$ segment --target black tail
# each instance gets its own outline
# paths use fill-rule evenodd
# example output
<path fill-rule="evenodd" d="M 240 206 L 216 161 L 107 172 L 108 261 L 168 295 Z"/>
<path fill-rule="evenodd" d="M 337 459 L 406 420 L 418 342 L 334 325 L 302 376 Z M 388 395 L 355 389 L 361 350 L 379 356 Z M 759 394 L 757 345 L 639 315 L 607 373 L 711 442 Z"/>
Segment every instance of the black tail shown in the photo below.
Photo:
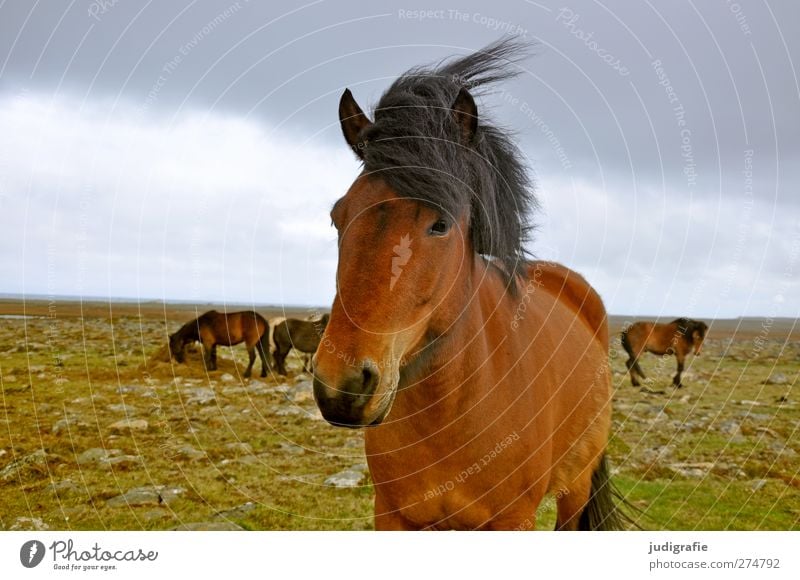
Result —
<path fill-rule="evenodd" d="M 627 365 L 630 371 L 631 369 L 639 375 L 643 379 L 647 378 L 639 365 L 638 359 L 635 355 L 628 336 L 627 327 L 621 331 L 621 343 L 623 348 L 629 356 L 629 362 L 625 364 Z"/>
<path fill-rule="evenodd" d="M 590 499 L 579 519 L 579 530 L 603 531 L 624 529 L 626 524 L 638 527 L 629 516 L 621 511 L 619 504 L 628 504 L 611 482 L 607 460 L 604 454 L 600 462 L 592 475 Z"/>
<path fill-rule="evenodd" d="M 631 357 L 633 357 L 633 351 L 630 342 L 628 338 L 628 329 L 624 327 L 621 333 L 621 344 L 623 348 L 628 354 Z"/>

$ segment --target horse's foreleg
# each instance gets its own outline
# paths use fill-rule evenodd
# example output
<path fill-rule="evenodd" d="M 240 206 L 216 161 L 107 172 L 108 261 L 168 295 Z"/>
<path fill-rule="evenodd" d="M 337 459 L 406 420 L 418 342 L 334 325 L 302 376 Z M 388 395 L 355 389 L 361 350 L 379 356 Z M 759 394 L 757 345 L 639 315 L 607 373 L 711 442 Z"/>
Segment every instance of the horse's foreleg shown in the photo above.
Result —
<path fill-rule="evenodd" d="M 210 350 L 210 370 L 217 370 L 217 345 L 213 344 Z"/>
<path fill-rule="evenodd" d="M 684 356 L 677 354 L 677 373 L 673 379 L 673 383 L 676 388 L 680 388 L 684 385 L 682 385 L 681 375 L 684 369 Z"/>
<path fill-rule="evenodd" d="M 247 368 L 244 374 L 244 378 L 250 378 L 252 368 L 254 364 L 256 358 L 255 349 L 254 347 L 248 347 L 249 363 Z"/>
<path fill-rule="evenodd" d="M 561 489 L 556 492 L 557 510 L 557 518 L 555 530 L 559 531 L 576 531 L 580 529 L 580 519 L 583 512 L 587 507 L 590 499 L 591 491 L 592 469 L 586 469 L 572 482 L 569 489 Z"/>

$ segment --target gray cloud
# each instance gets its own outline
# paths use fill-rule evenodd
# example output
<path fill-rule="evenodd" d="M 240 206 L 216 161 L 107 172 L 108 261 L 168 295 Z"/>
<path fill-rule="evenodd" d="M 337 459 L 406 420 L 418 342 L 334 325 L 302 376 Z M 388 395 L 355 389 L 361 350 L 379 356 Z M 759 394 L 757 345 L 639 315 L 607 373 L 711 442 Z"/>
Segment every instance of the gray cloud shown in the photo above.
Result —
<path fill-rule="evenodd" d="M 533 252 L 557 258 L 587 273 L 615 312 L 715 315 L 765 314 L 777 307 L 783 315 L 798 315 L 798 213 L 800 98 L 796 69 L 800 6 L 790 2 L 507 2 L 411 3 L 271 2 L 190 3 L 78 2 L 57 9 L 16 0 L 0 6 L 0 195 L 10 226 L 1 233 L 4 291 L 135 295 L 324 304 L 333 297 L 336 250 L 326 211 L 359 170 L 339 137 L 335 104 L 347 85 L 363 105 L 374 103 L 392 78 L 411 66 L 479 48 L 504 33 L 521 34 L 539 45 L 520 77 L 479 100 L 480 111 L 515 132 L 539 182 L 544 211 L 533 218 L 540 226 Z"/>

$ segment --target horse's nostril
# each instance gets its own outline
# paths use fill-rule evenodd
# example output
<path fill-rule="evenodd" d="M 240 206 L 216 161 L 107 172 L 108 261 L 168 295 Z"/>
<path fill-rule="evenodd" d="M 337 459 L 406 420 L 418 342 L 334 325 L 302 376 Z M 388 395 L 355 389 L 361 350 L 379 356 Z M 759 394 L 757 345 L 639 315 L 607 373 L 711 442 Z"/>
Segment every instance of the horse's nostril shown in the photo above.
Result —
<path fill-rule="evenodd" d="M 364 363 L 361 373 L 362 383 L 362 393 L 371 393 L 375 388 L 380 379 L 378 370 L 375 364 L 372 361 L 368 360 Z"/>

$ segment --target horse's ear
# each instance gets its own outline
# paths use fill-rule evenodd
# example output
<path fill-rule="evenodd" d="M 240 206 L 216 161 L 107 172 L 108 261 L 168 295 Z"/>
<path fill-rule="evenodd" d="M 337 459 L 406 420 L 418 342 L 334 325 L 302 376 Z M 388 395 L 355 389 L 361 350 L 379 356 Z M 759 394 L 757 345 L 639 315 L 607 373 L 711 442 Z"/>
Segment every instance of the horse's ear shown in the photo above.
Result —
<path fill-rule="evenodd" d="M 471 143 L 477 130 L 478 122 L 478 116 L 477 107 L 473 98 L 467 89 L 462 87 L 457 96 L 451 108 L 456 122 L 460 129 L 460 133 L 463 143 L 467 144 Z"/>
<path fill-rule="evenodd" d="M 363 159 L 364 153 L 365 141 L 359 136 L 364 129 L 372 124 L 356 102 L 350 90 L 346 89 L 341 97 L 339 105 L 339 115 L 342 131 L 347 142 L 359 158 Z"/>

